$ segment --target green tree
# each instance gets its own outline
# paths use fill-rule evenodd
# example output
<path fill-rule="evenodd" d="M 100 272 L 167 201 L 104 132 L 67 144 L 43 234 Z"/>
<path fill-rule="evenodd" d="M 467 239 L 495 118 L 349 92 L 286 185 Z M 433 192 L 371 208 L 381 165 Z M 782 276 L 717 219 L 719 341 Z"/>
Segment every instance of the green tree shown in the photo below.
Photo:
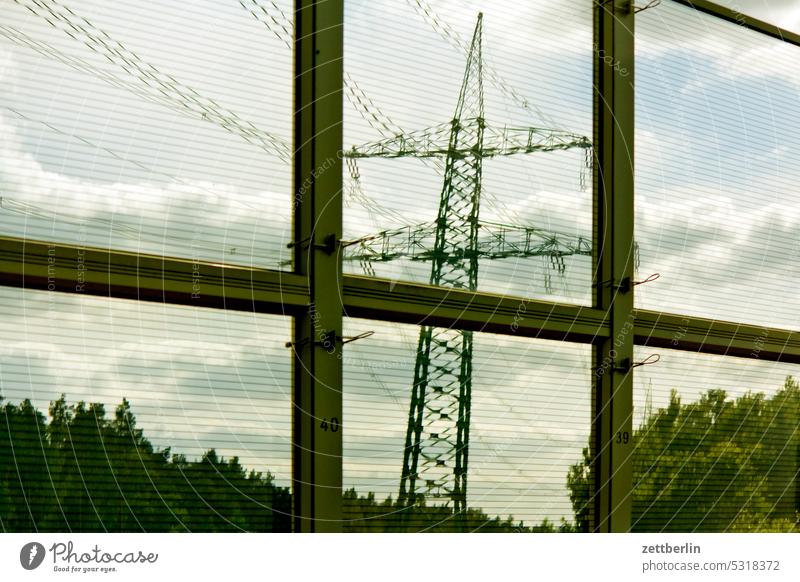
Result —
<path fill-rule="evenodd" d="M 797 513 L 800 508 L 798 474 L 800 390 L 796 381 L 789 376 L 782 388 L 771 399 L 762 394 L 748 393 L 734 400 L 729 399 L 723 390 L 711 389 L 695 403 L 682 404 L 677 393 L 673 391 L 668 405 L 650 416 L 632 435 L 632 527 L 633 531 L 708 532 L 735 531 L 792 531 L 798 529 Z M 582 459 L 569 469 L 567 482 L 578 528 L 584 531 L 589 527 L 591 460 L 588 449 L 584 449 Z"/>
<path fill-rule="evenodd" d="M 156 450 L 138 427 L 129 402 L 125 398 L 108 420 L 103 404 L 79 402 L 70 406 L 63 395 L 49 405 L 49 421 L 26 400 L 16 406 L 0 399 L 0 525 L 3 531 L 63 531 L 82 532 L 105 531 L 290 531 L 291 498 L 288 488 L 277 486 L 272 475 L 245 470 L 236 457 L 228 460 L 218 457 L 213 448 L 193 463 L 181 455 L 172 455 L 169 449 Z"/>

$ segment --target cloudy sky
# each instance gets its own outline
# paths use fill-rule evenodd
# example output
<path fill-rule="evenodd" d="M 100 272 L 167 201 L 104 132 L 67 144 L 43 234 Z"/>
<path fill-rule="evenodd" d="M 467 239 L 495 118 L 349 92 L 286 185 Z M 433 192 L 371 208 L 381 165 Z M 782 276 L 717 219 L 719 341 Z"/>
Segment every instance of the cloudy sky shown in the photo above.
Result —
<path fill-rule="evenodd" d="M 192 1 L 164 0 L 146 11 L 135 1 L 58 0 L 50 14 L 29 0 L 0 0 L 0 180 L 3 234 L 274 268 L 285 262 L 291 212 L 291 172 L 284 154 L 291 138 L 290 2 Z M 637 19 L 636 235 L 641 251 L 640 275 L 662 274 L 656 282 L 637 288 L 640 307 L 797 328 L 800 300 L 791 283 L 799 275 L 800 79 L 798 49 L 665 1 Z M 41 408 L 63 391 L 71 399 L 99 399 L 111 406 L 127 395 L 147 432 L 157 442 L 194 455 L 211 446 L 289 482 L 289 323 L 288 319 L 3 290 L 1 391 L 11 401 L 30 396 Z M 345 4 L 345 148 L 449 121 L 452 117 L 477 12 L 484 11 L 483 47 L 487 122 L 492 126 L 540 127 L 591 135 L 592 74 L 591 3 L 587 1 L 483 2 L 435 1 L 435 22 L 414 1 L 351 1 Z M 588 439 L 590 356 L 586 347 L 479 334 L 476 339 L 469 501 L 491 512 L 533 520 L 571 516 L 564 477 Z M 387 495 L 397 490 L 417 334 L 413 327 L 348 320 L 346 333 L 377 332 L 351 345 L 346 362 L 345 484 Z M 591 233 L 591 192 L 581 188 L 582 151 L 488 159 L 484 166 L 481 216 L 486 221 L 543 228 L 568 237 Z M 442 177 L 436 164 L 415 159 L 369 159 L 358 162 L 359 185 L 346 173 L 345 239 L 434 220 Z M 793 366 L 663 353 L 659 365 L 640 369 L 636 382 L 639 411 L 649 389 L 656 407 L 665 403 L 671 387 L 690 400 L 708 388 L 775 391 Z M 574 256 L 548 295 L 542 280 L 553 269 L 539 258 L 482 262 L 479 288 L 588 304 L 591 276 L 588 259 Z M 740 1 L 730 7 L 800 31 L 800 11 L 794 2 Z M 374 267 L 378 275 L 428 281 L 426 265 L 403 261 Z M 76 22 L 63 7 L 86 19 Z"/>
<path fill-rule="evenodd" d="M 800 4 L 793 0 L 738 0 L 740 1 L 723 0 L 720 4 L 737 10 L 744 14 L 775 24 L 787 30 L 795 32 L 800 32 Z"/>

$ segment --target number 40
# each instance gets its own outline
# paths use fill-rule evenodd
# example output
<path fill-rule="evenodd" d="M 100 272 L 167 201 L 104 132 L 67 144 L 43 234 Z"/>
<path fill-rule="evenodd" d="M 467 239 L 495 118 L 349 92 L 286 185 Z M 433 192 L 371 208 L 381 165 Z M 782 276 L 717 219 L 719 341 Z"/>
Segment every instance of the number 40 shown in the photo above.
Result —
<path fill-rule="evenodd" d="M 324 431 L 339 432 L 339 421 L 338 417 L 331 417 L 330 423 L 327 418 L 323 419 L 319 427 Z"/>

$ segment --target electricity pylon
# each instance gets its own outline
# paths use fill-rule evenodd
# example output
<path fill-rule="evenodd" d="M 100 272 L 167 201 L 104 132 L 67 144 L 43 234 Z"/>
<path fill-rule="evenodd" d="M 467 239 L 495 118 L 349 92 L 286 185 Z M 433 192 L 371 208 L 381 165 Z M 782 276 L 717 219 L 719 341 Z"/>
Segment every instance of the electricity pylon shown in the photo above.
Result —
<path fill-rule="evenodd" d="M 467 56 L 466 66 L 453 120 L 448 123 L 353 148 L 347 155 L 353 164 L 357 158 L 378 157 L 444 158 L 443 183 L 438 214 L 434 223 L 386 231 L 361 239 L 346 249 L 345 260 L 358 260 L 367 266 L 374 261 L 387 261 L 402 257 L 431 262 L 430 285 L 477 290 L 479 258 L 496 258 L 542 256 L 549 257 L 558 271 L 563 272 L 563 257 L 571 255 L 591 255 L 591 244 L 583 238 L 559 236 L 537 228 L 479 222 L 483 159 L 525 153 L 582 148 L 589 152 L 592 144 L 587 137 L 562 131 L 532 127 L 523 128 L 493 127 L 485 121 L 481 47 L 482 17 L 479 13 Z M 402 506 L 412 505 L 424 497 L 447 499 L 457 514 L 466 510 L 467 479 L 472 379 L 473 333 L 469 331 L 422 326 L 420 331 L 406 435 L 398 503 Z"/>
<path fill-rule="evenodd" d="M 433 160 L 445 175 L 436 222 L 388 230 L 363 238 L 346 248 L 344 259 L 361 261 L 369 272 L 372 263 L 402 258 L 432 262 L 430 284 L 477 290 L 478 258 L 547 257 L 558 272 L 564 273 L 564 256 L 591 255 L 591 242 L 580 237 L 570 237 L 534 227 L 479 222 L 482 163 L 484 158 L 576 148 L 591 152 L 591 140 L 579 135 L 544 128 L 496 128 L 485 123 L 481 47 L 482 18 L 480 14 L 467 54 L 467 64 L 453 121 L 427 129 L 400 135 L 352 149 L 347 155 L 353 175 L 357 158 L 378 157 L 414 157 Z M 411 504 L 424 495 L 452 500 L 456 511 L 466 510 L 466 503 L 472 360 L 472 332 L 422 326 L 420 333 L 400 486 L 400 504 Z M 134 77 L 129 82 L 71 57 L 10 27 L 0 26 L 0 34 L 145 98 L 215 123 L 286 161 L 291 149 L 283 140 L 256 127 L 145 62 L 106 33 L 52 0 L 25 1 L 20 4 Z M 283 14 L 272 27 L 263 8 L 251 12 L 291 48 L 291 21 Z M 43 217 L 56 216 L 32 205 L 2 197 L 0 209 Z M 371 101 L 361 102 L 363 96 L 350 80 L 350 87 L 363 115 L 390 129 Z M 111 224 L 124 235 L 140 239 L 142 232 L 114 221 L 96 219 L 101 224 Z M 66 217 L 77 224 L 91 219 Z M 424 481 L 425 494 L 418 492 L 419 481 Z M 367 200 L 374 210 L 381 209 Z M 488 77 L 497 83 L 496 74 Z"/>

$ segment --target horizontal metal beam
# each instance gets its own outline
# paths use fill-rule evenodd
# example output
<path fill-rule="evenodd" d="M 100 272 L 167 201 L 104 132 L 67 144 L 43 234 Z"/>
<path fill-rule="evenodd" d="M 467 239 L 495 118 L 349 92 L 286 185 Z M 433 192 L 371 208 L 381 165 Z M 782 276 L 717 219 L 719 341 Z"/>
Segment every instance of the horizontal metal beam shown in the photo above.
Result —
<path fill-rule="evenodd" d="M 588 307 L 477 292 L 348 275 L 344 279 L 343 297 L 346 316 L 409 323 L 461 328 L 476 331 L 588 343 L 608 334 L 604 312 Z"/>
<path fill-rule="evenodd" d="M 243 311 L 292 315 L 309 305 L 308 289 L 305 278 L 293 273 L 67 245 L 0 237 L 0 285 L 23 288 Z M 414 324 L 426 324 L 508 335 L 591 343 L 608 336 L 606 315 L 601 309 L 515 297 L 451 289 L 345 274 L 342 302 L 345 316 Z M 743 324 L 644 310 L 634 310 L 634 340 L 637 345 L 800 364 L 800 331 Z"/>
<path fill-rule="evenodd" d="M 634 315 L 634 342 L 639 345 L 667 348 L 687 351 L 792 363 L 800 363 L 800 332 L 777 328 L 773 328 L 642 310 L 635 310 Z"/>
<path fill-rule="evenodd" d="M 745 14 L 735 8 L 723 6 L 714 2 L 703 0 L 671 0 L 678 3 L 695 9 L 699 11 L 722 19 L 794 45 L 800 46 L 800 34 L 790 31 Z"/>
<path fill-rule="evenodd" d="M 180 259 L 78 246 L 0 237 L 0 284 L 15 287 L 184 305 L 266 313 L 292 313 L 308 304 L 307 279 L 293 273 Z"/>

